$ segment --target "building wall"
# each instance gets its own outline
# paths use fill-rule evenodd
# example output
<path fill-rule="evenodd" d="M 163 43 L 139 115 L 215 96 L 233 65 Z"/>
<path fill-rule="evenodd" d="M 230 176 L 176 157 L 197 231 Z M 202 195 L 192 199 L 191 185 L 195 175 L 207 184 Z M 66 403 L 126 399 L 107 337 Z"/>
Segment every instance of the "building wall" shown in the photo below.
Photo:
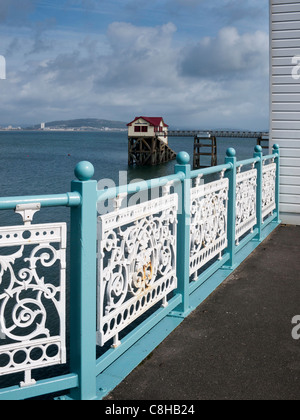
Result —
<path fill-rule="evenodd" d="M 283 223 L 300 225 L 300 0 L 270 0 L 270 40 L 271 46 L 270 50 L 271 70 L 271 117 L 270 126 L 271 146 L 276 143 L 280 144 L 281 150 L 281 198 L 280 210 Z"/>
<path fill-rule="evenodd" d="M 128 137 L 155 137 L 156 134 L 154 130 L 154 127 L 149 123 L 143 119 L 138 119 L 135 123 L 128 127 Z M 143 127 L 147 127 L 147 132 L 142 131 L 138 133 L 134 130 L 136 126 Z M 161 128 L 161 132 L 166 132 L 167 134 L 168 130 L 167 127 L 164 127 L 163 123 L 161 123 L 160 126 Z M 163 142 L 168 143 L 168 138 L 164 136 L 159 136 L 158 138 L 163 141 Z"/>
<path fill-rule="evenodd" d="M 149 123 L 142 119 L 140 119 L 138 120 L 128 128 L 128 136 L 131 137 L 143 136 L 144 137 L 152 137 L 155 135 L 154 132 L 154 127 L 149 124 Z M 147 133 L 142 133 L 144 132 L 137 133 L 135 132 L 135 128 L 136 126 L 145 127 L 147 127 Z"/>

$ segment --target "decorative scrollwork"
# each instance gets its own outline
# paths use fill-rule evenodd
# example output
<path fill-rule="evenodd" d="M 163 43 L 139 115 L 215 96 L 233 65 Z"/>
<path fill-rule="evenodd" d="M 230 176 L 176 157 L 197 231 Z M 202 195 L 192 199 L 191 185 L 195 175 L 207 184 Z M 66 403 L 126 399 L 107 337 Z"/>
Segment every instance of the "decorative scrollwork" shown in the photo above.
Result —
<path fill-rule="evenodd" d="M 59 363 L 65 363 L 66 356 L 65 343 L 65 278 L 66 224 L 43 225 L 21 226 L 6 228 L 0 228 L 0 331 L 3 345 L 0 344 L 0 357 L 5 361 L 0 366 L 0 375 L 24 371 L 27 375 L 31 369 Z M 43 350 L 54 342 L 57 349 L 55 358 Z M 33 350 L 38 347 L 45 356 L 37 358 Z M 27 354 L 22 358 L 18 359 L 17 354 Z"/>
<path fill-rule="evenodd" d="M 237 174 L 236 199 L 236 237 L 237 243 L 241 237 L 255 226 L 257 222 L 256 212 L 257 188 L 257 168 L 249 171 Z"/>
<path fill-rule="evenodd" d="M 207 263 L 223 251 L 227 246 L 227 210 L 229 183 L 228 179 L 223 179 L 208 184 L 197 186 L 191 190 L 191 221 L 190 232 L 191 236 L 190 257 L 190 275 L 194 274 L 197 278 L 197 272 Z"/>
<path fill-rule="evenodd" d="M 176 233 L 178 196 L 174 194 L 124 209 L 99 217 L 99 248 L 98 315 L 98 343 L 102 346 L 155 304 L 166 297 L 177 285 L 175 261 L 176 261 Z"/>
<path fill-rule="evenodd" d="M 272 163 L 263 167 L 263 185 L 262 190 L 263 188 L 262 197 L 262 214 L 264 218 L 271 213 L 276 209 L 276 197 L 275 199 L 276 191 L 276 163 Z"/>

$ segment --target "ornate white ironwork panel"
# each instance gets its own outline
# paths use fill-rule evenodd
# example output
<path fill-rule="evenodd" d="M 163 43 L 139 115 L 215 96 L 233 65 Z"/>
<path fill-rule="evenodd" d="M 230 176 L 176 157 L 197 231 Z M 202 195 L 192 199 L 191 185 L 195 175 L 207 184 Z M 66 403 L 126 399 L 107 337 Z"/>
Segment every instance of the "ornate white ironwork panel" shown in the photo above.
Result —
<path fill-rule="evenodd" d="M 256 207 L 257 199 L 257 168 L 249 171 L 237 174 L 236 201 L 236 238 L 237 242 L 247 232 L 252 229 L 257 223 Z"/>
<path fill-rule="evenodd" d="M 273 212 L 276 208 L 276 165 L 277 164 L 274 163 L 264 166 L 263 171 L 263 182 L 262 205 L 262 215 L 264 219 L 268 214 Z"/>
<path fill-rule="evenodd" d="M 190 256 L 190 275 L 197 274 L 198 270 L 211 260 L 221 253 L 228 246 L 227 233 L 227 223 L 228 213 L 227 215 L 228 202 L 229 180 L 226 178 L 218 181 L 196 187 L 191 190 L 191 222 L 190 231 L 191 235 Z"/>
<path fill-rule="evenodd" d="M 103 216 L 99 217 L 98 248 L 99 271 L 98 276 L 98 344 L 102 346 L 113 337 L 115 348 L 120 344 L 118 334 L 139 317 L 161 300 L 166 307 L 167 297 L 170 292 L 177 288 L 176 265 L 176 245 L 178 198 L 177 194 L 171 194 L 145 203 L 119 210 Z"/>
<path fill-rule="evenodd" d="M 65 287 L 66 251 L 66 223 L 56 224 L 29 225 L 0 228 L 0 375 L 5 375 L 17 372 L 25 372 L 25 380 L 19 385 L 26 386 L 36 383 L 31 378 L 31 370 L 53 365 L 66 363 L 65 326 Z"/>

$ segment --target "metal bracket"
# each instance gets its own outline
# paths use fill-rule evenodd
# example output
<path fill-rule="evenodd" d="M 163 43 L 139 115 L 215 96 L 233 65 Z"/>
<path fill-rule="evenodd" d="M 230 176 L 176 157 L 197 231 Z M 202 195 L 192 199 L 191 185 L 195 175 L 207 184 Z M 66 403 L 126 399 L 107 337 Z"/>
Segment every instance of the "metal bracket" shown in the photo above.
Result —
<path fill-rule="evenodd" d="M 23 388 L 35 385 L 36 383 L 36 381 L 35 380 L 31 378 L 31 370 L 26 370 L 24 373 L 24 382 L 23 380 L 20 384 L 20 388 Z"/>
<path fill-rule="evenodd" d="M 20 214 L 23 219 L 24 225 L 31 225 L 31 223 L 33 219 L 34 214 L 39 211 L 40 211 L 41 207 L 41 204 L 39 203 L 35 203 L 33 204 L 29 204 L 17 205 L 16 208 L 15 213 L 16 213 Z"/>

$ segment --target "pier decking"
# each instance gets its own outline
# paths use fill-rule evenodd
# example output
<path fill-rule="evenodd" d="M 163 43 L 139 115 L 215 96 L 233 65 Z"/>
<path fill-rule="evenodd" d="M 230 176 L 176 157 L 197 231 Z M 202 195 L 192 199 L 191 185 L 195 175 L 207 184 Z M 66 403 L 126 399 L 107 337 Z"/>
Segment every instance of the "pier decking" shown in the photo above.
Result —
<path fill-rule="evenodd" d="M 263 137 L 269 138 L 269 132 L 247 131 L 222 130 L 213 130 L 209 129 L 207 130 L 168 130 L 168 137 L 193 137 L 202 136 L 204 133 L 211 136 L 222 138 L 255 138 L 257 139 Z"/>
<path fill-rule="evenodd" d="M 300 264 L 300 227 L 282 225 L 265 240 L 238 269 L 155 350 L 148 359 L 128 376 L 106 399 L 111 400 L 173 400 L 177 401 L 200 400 L 300 400 L 300 364 L 299 360 L 300 342 L 292 338 L 292 318 L 300 313 L 300 284 L 299 280 Z"/>

